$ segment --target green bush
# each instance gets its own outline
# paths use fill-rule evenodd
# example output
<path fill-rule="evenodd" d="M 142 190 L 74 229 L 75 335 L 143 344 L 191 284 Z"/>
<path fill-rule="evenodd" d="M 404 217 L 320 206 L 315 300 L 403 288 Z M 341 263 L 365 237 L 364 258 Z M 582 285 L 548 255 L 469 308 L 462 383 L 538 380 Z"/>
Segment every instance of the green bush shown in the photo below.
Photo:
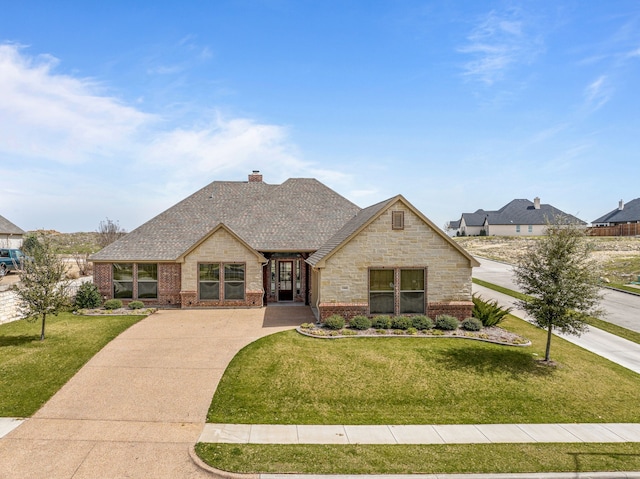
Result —
<path fill-rule="evenodd" d="M 95 308 L 99 307 L 103 301 L 96 285 L 90 282 L 85 282 L 79 287 L 74 300 L 74 306 L 76 309 Z"/>
<path fill-rule="evenodd" d="M 461 324 L 461 328 L 468 331 L 480 331 L 482 328 L 482 323 L 479 319 L 475 318 L 468 318 L 464 320 L 463 320 Z"/>
<path fill-rule="evenodd" d="M 128 308 L 133 310 L 140 309 L 145 307 L 144 303 L 141 301 L 133 301 L 128 304 Z"/>
<path fill-rule="evenodd" d="M 397 316 L 392 318 L 392 322 L 391 326 L 394 330 L 395 329 L 405 330 L 413 326 L 412 318 L 405 316 Z"/>
<path fill-rule="evenodd" d="M 371 320 L 367 317 L 362 315 L 359 315 L 352 318 L 349 322 L 349 327 L 358 330 L 366 330 L 371 328 L 372 324 Z"/>
<path fill-rule="evenodd" d="M 344 319 L 341 315 L 335 314 L 325 319 L 325 326 L 330 329 L 334 330 L 338 330 L 343 328 L 345 325 L 345 321 Z"/>
<path fill-rule="evenodd" d="M 452 331 L 457 329 L 459 325 L 458 319 L 454 317 L 449 315 L 444 314 L 438 316 L 435 321 L 435 327 L 438 329 L 448 331 Z"/>
<path fill-rule="evenodd" d="M 378 329 L 390 329 L 391 327 L 391 319 L 389 316 L 385 315 L 380 315 L 382 316 L 377 316 L 372 319 L 372 327 Z"/>
<path fill-rule="evenodd" d="M 504 320 L 505 317 L 511 312 L 513 308 L 503 308 L 498 305 L 497 301 L 494 300 L 490 301 L 485 301 L 474 294 L 472 298 L 474 305 L 472 313 L 473 317 L 481 321 L 484 327 L 489 327 L 497 325 Z"/>
<path fill-rule="evenodd" d="M 108 310 L 112 310 L 122 308 L 122 301 L 119 299 L 111 299 L 104 302 L 104 308 Z"/>
<path fill-rule="evenodd" d="M 433 321 L 429 317 L 422 315 L 412 317 L 413 327 L 419 330 L 427 330 L 433 328 Z"/>
<path fill-rule="evenodd" d="M 412 327 L 411 327 L 407 329 L 407 334 L 414 335 L 416 335 L 418 331 L 416 328 Z"/>

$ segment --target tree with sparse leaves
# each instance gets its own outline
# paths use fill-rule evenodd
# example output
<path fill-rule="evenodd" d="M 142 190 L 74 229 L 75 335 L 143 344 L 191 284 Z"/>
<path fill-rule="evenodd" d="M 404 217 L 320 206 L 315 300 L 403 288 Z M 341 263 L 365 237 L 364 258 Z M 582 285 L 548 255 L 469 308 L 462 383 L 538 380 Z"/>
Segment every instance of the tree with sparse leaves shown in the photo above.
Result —
<path fill-rule="evenodd" d="M 60 257 L 56 254 L 49 238 L 44 235 L 34 236 L 29 243 L 23 248 L 25 255 L 20 276 L 20 282 L 11 288 L 16 292 L 20 310 L 28 321 L 36 321 L 41 318 L 42 324 L 40 340 L 45 340 L 45 328 L 47 315 L 56 314 L 70 305 L 69 290 L 70 281 L 65 278 L 67 267 Z"/>
<path fill-rule="evenodd" d="M 522 292 L 532 297 L 530 300 L 520 301 L 519 306 L 532 316 L 536 325 L 547 330 L 545 361 L 549 363 L 552 332 L 555 329 L 563 333 L 579 335 L 587 330 L 586 319 L 590 316 L 598 316 L 604 313 L 597 307 L 602 297 L 599 268 L 596 262 L 590 258 L 591 246 L 586 240 L 585 232 L 577 224 L 568 222 L 561 215 L 547 225 L 544 237 L 533 244 L 527 252 L 519 259 L 514 268 L 516 282 L 520 287 Z"/>
<path fill-rule="evenodd" d="M 118 239 L 126 234 L 126 231 L 122 228 L 120 226 L 118 221 L 113 221 L 106 217 L 106 220 L 100 222 L 98 230 L 98 243 L 101 248 L 103 248 L 114 242 Z"/>

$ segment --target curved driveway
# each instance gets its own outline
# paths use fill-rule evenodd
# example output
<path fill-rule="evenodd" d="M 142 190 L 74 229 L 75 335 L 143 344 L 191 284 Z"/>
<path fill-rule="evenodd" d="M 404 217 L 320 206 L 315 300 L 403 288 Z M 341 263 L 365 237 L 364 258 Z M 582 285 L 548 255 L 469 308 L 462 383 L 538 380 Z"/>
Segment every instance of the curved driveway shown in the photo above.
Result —
<path fill-rule="evenodd" d="M 0 478 L 84 479 L 89 478 L 189 478 L 212 477 L 192 463 L 188 451 L 202 432 L 211 398 L 228 363 L 241 348 L 258 338 L 314 320 L 309 308 L 296 306 L 271 306 L 263 309 L 190 310 L 162 310 L 136 324 L 112 341 L 83 367 L 64 387 L 31 418 L 0 440 Z"/>

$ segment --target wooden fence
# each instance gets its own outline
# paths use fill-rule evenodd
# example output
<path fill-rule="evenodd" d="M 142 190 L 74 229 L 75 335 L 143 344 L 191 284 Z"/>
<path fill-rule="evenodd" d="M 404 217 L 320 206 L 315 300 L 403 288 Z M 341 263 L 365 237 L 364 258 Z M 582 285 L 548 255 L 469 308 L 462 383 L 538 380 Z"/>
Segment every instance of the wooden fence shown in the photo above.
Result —
<path fill-rule="evenodd" d="M 640 223 L 633 223 L 629 224 L 623 224 L 612 226 L 603 226 L 593 227 L 587 228 L 587 235 L 592 236 L 640 236 Z"/>

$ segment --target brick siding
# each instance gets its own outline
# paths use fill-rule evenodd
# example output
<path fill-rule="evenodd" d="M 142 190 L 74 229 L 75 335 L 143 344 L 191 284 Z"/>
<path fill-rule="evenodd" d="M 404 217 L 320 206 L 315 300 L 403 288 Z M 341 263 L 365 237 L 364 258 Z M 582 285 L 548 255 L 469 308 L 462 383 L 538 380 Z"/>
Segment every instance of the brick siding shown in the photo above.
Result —
<path fill-rule="evenodd" d="M 429 303 L 427 313 L 430 318 L 435 319 L 438 315 L 446 314 L 455 317 L 461 321 L 472 316 L 473 302 L 467 301 L 452 301 L 450 302 L 437 302 Z"/>

